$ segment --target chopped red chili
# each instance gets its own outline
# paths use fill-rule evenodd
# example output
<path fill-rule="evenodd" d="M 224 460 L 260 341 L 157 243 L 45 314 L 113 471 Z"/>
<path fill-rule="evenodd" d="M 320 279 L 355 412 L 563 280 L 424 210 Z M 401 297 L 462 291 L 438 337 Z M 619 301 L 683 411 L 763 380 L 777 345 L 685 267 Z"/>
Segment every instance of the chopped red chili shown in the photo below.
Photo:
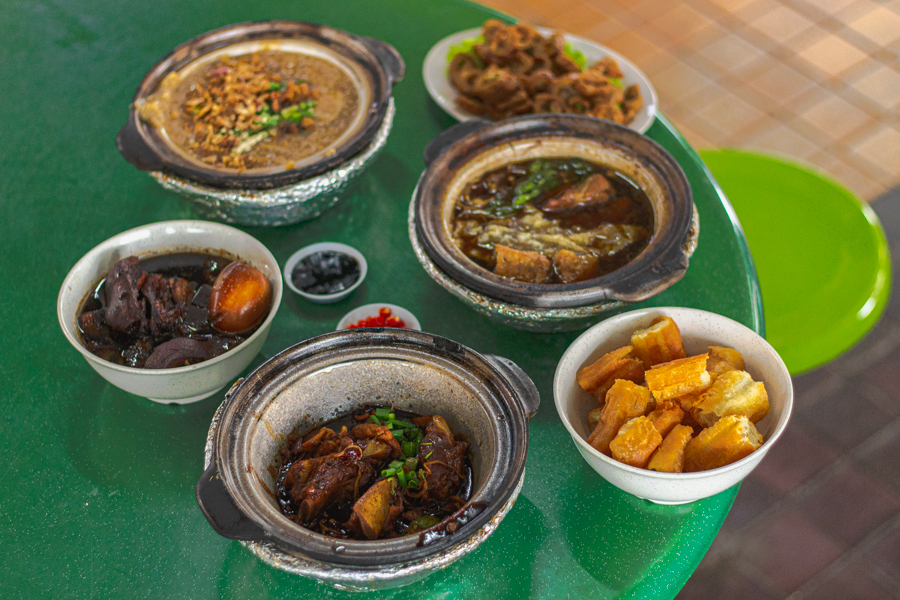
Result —
<path fill-rule="evenodd" d="M 379 311 L 378 315 L 364 318 L 355 323 L 348 325 L 347 329 L 374 327 L 388 327 L 409 328 L 399 316 L 392 314 L 392 309 L 383 306 Z"/>

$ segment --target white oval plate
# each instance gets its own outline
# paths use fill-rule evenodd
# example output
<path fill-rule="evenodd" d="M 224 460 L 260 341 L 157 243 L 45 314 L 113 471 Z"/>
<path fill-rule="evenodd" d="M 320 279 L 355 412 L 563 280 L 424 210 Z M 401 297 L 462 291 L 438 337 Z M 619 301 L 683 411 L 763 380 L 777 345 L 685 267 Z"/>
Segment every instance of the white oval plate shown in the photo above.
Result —
<path fill-rule="evenodd" d="M 443 39 L 433 46 L 426 56 L 423 66 L 423 77 L 427 90 L 437 104 L 450 115 L 460 121 L 464 121 L 480 117 L 460 108 L 455 101 L 460 94 L 452 85 L 447 74 L 448 62 L 446 58 L 450 48 L 465 39 L 477 36 L 481 33 L 481 27 L 458 32 Z M 628 127 L 640 133 L 647 131 L 655 119 L 658 103 L 656 92 L 647 77 L 632 63 L 614 51 L 592 41 L 573 35 L 565 34 L 565 38 L 576 50 L 580 51 L 586 56 L 588 66 L 608 55 L 615 59 L 624 75 L 623 82 L 626 86 L 635 83 L 639 85 L 645 104 Z M 538 28 L 539 33 L 546 36 L 552 34 L 554 30 L 543 28 Z"/>

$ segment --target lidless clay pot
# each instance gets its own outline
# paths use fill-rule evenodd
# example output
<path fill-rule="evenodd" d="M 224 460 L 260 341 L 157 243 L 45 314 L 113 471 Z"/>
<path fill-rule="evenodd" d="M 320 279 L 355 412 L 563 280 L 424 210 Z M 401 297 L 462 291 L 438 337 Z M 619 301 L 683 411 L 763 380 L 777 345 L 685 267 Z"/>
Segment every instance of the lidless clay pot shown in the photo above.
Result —
<path fill-rule="evenodd" d="M 369 145 L 384 120 L 394 84 L 402 79 L 405 67 L 402 59 L 393 47 L 381 41 L 316 24 L 292 21 L 265 21 L 232 25 L 205 33 L 180 45 L 150 69 L 136 90 L 127 122 L 117 136 L 117 146 L 126 159 L 141 170 L 168 172 L 195 182 L 218 188 L 266 189 L 295 183 L 330 170 L 340 165 Z M 261 50 L 275 50 L 318 58 L 337 67 L 350 79 L 360 98 L 354 119 L 331 145 L 310 156 L 292 161 L 293 169 L 282 166 L 241 170 L 212 166 L 189 154 L 171 142 L 166 131 L 171 119 L 166 115 L 158 116 L 153 124 L 141 117 L 141 107 L 169 81 L 177 81 L 187 73 L 222 56 L 246 55 Z"/>
<path fill-rule="evenodd" d="M 453 341 L 425 332 L 388 328 L 334 332 L 299 343 L 270 359 L 232 389 L 213 420 L 206 448 L 206 469 L 197 486 L 197 500 L 210 523 L 220 535 L 242 541 L 252 552 L 271 566 L 343 589 L 370 590 L 397 587 L 414 582 L 446 566 L 477 547 L 492 533 L 514 502 L 523 482 L 528 440 L 528 419 L 540 405 L 537 390 L 525 373 L 505 358 L 480 355 Z M 459 514 L 461 526 L 452 534 L 442 536 L 414 535 L 375 541 L 339 540 L 315 533 L 289 520 L 280 511 L 274 495 L 273 463 L 280 447 L 292 429 L 306 430 L 372 403 L 382 403 L 423 414 L 444 415 L 453 431 L 463 435 L 470 445 L 474 481 L 472 498 Z"/>
<path fill-rule="evenodd" d="M 655 142 L 625 127 L 590 117 L 567 115 L 542 115 L 516 118 L 496 123 L 469 121 L 450 128 L 433 140 L 425 152 L 426 167 L 413 196 L 414 241 L 446 277 L 482 298 L 523 309 L 550 310 L 571 309 L 643 301 L 665 290 L 683 277 L 696 242 L 698 229 L 690 187 L 683 171 L 671 155 Z M 540 157 L 577 157 L 610 166 L 627 176 L 644 190 L 651 202 L 654 216 L 654 230 L 649 245 L 630 263 L 604 276 L 572 284 L 532 284 L 501 277 L 477 265 L 465 256 L 452 239 L 451 221 L 456 200 L 467 185 L 486 173 L 510 163 Z M 525 323 L 542 321 L 540 313 L 525 316 Z"/>

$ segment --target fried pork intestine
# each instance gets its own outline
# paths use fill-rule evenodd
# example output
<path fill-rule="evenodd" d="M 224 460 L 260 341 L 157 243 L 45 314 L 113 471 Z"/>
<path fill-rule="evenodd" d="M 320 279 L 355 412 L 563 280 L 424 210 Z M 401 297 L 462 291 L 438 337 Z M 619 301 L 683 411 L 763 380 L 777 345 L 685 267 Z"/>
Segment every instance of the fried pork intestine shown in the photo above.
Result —
<path fill-rule="evenodd" d="M 540 252 L 550 256 L 561 250 L 604 256 L 610 256 L 647 236 L 648 232 L 645 227 L 623 224 L 602 223 L 596 228 L 584 230 L 573 229 L 560 226 L 558 221 L 546 219 L 541 211 L 533 210 L 520 217 L 486 222 L 470 221 L 458 221 L 457 226 L 457 236 L 477 237 L 479 245 L 485 246 L 501 244 L 519 250 Z"/>
<path fill-rule="evenodd" d="M 460 53 L 452 58 L 449 68 L 450 82 L 460 93 L 456 101 L 460 107 L 476 115 L 486 115 L 495 120 L 528 113 L 572 113 L 589 115 L 623 124 L 629 124 L 644 104 L 639 87 L 635 84 L 623 89 L 610 80 L 619 80 L 624 76 L 615 61 L 607 56 L 583 71 L 564 51 L 566 43 L 562 34 L 557 32 L 546 38 L 527 24 L 505 25 L 495 19 L 484 22 L 482 34 L 485 42 L 475 45 L 470 53 Z"/>

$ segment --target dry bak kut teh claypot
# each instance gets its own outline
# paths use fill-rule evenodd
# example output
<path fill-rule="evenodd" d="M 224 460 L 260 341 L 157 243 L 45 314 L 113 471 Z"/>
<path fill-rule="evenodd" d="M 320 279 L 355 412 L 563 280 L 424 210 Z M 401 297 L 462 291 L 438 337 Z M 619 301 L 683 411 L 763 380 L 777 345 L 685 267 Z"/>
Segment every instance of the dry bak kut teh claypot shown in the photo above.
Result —
<path fill-rule="evenodd" d="M 250 225 L 280 225 L 315 217 L 338 201 L 337 193 L 369 164 L 385 144 L 395 115 L 391 88 L 404 77 L 405 66 L 400 54 L 388 43 L 317 24 L 294 21 L 265 21 L 231 25 L 202 34 L 180 45 L 151 68 L 136 89 L 127 122 L 117 135 L 116 145 L 126 160 L 141 170 L 149 172 L 163 186 L 187 197 L 205 217 Z M 253 113 L 269 117 L 267 123 L 279 122 L 266 131 L 258 131 L 254 125 L 230 131 L 225 127 L 211 133 L 249 137 L 233 146 L 232 153 L 258 152 L 258 160 L 242 165 L 223 164 L 227 151 L 212 163 L 204 162 L 199 150 L 210 140 L 187 137 L 196 123 L 188 113 L 188 91 L 204 81 L 205 75 L 232 67 L 213 67 L 218 60 L 249 61 L 256 54 L 265 66 L 265 77 L 282 78 L 281 84 L 309 85 L 318 95 L 311 113 L 316 125 L 298 132 L 299 125 L 290 125 L 281 111 L 291 108 L 263 96 L 252 96 Z M 222 115 L 249 109 L 242 104 L 224 111 Z M 253 94 L 270 92 L 256 86 Z"/>
<path fill-rule="evenodd" d="M 479 354 L 451 340 L 423 332 L 391 328 L 332 332 L 297 344 L 270 359 L 233 388 L 213 420 L 206 448 L 206 470 L 197 485 L 197 501 L 213 528 L 224 537 L 240 540 L 258 557 L 277 568 L 343 589 L 364 590 L 391 588 L 408 584 L 448 565 L 475 548 L 490 535 L 514 503 L 523 482 L 528 440 L 528 418 L 538 410 L 539 396 L 534 384 L 520 368 L 504 358 Z M 289 520 L 280 511 L 275 497 L 274 460 L 287 435 L 296 428 L 303 432 L 371 404 L 391 405 L 425 415 L 444 415 L 452 430 L 468 441 L 474 482 L 471 500 L 455 516 L 459 527 L 451 534 L 441 535 L 447 520 L 421 534 L 371 541 L 340 540 L 315 533 Z"/>
<path fill-rule="evenodd" d="M 461 286 L 472 292 L 474 299 L 451 289 L 457 295 L 493 316 L 515 313 L 515 308 L 491 305 L 490 301 L 539 312 L 535 314 L 512 315 L 512 325 L 518 319 L 520 324 L 544 320 L 541 310 L 560 310 L 644 300 L 665 290 L 683 277 L 696 242 L 697 228 L 691 190 L 684 173 L 672 156 L 657 143 L 623 126 L 590 117 L 570 115 L 540 115 L 515 118 L 496 123 L 476 120 L 459 124 L 445 131 L 431 142 L 425 152 L 426 168 L 419 181 L 411 209 L 415 227 L 413 243 L 422 247 L 426 257 L 419 256 L 421 262 L 432 261 L 443 276 L 450 280 L 449 288 Z M 476 181 L 485 174 L 511 163 L 538 158 L 561 158 L 576 157 L 611 167 L 632 181 L 646 193 L 652 207 L 653 227 L 649 245 L 630 262 L 606 275 L 580 282 L 553 284 L 525 283 L 500 276 L 474 263 L 457 247 L 451 232 L 455 203 L 468 184 Z M 559 315 L 547 315 L 551 320 Z"/>

